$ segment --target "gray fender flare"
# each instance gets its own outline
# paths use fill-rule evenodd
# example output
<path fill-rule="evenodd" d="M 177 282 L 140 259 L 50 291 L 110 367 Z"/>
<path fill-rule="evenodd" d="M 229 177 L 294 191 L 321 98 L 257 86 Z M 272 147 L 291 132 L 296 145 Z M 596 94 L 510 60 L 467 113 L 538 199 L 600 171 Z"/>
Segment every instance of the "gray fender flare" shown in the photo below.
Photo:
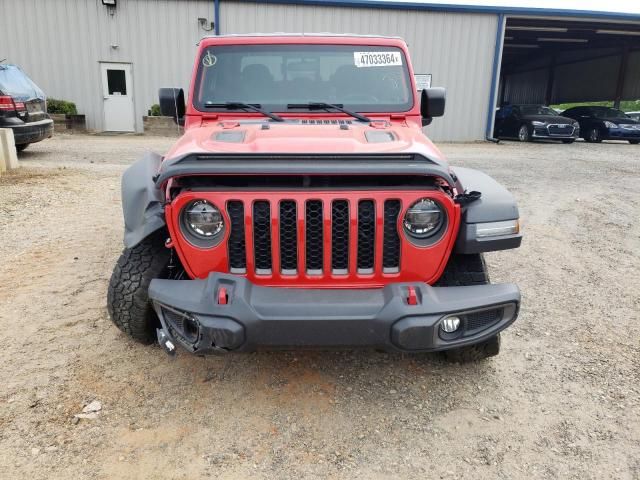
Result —
<path fill-rule="evenodd" d="M 154 178 L 158 173 L 162 160 L 161 156 L 152 152 L 148 152 L 124 171 L 121 184 L 122 204 L 125 228 L 124 237 L 124 244 L 126 248 L 132 248 L 149 235 L 165 226 L 164 211 L 163 207 L 164 199 L 163 192 L 154 184 Z"/>
<path fill-rule="evenodd" d="M 476 239 L 476 225 L 480 223 L 505 221 L 519 219 L 519 212 L 515 198 L 507 189 L 491 177 L 484 173 L 473 169 L 457 167 L 452 169 L 464 191 L 481 191 L 481 198 L 467 205 L 464 209 L 459 232 L 455 247 L 457 253 L 467 254 L 516 248 L 520 246 L 522 238 L 521 233 L 486 239 Z"/>

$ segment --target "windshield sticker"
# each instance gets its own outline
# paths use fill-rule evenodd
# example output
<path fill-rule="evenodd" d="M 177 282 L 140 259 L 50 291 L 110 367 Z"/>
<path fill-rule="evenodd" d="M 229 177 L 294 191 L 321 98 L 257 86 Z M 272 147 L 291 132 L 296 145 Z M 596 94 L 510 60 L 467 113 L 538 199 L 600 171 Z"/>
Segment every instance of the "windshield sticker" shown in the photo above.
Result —
<path fill-rule="evenodd" d="M 397 66 L 402 66 L 402 55 L 398 52 L 391 52 L 387 51 L 381 52 L 369 51 L 371 52 L 354 52 L 354 60 L 355 66 L 359 68 L 364 67 L 374 67 Z"/>
<path fill-rule="evenodd" d="M 209 51 L 207 51 L 207 52 L 203 57 L 202 63 L 204 67 L 210 67 L 214 66 L 217 62 L 217 57 L 214 55 Z"/>

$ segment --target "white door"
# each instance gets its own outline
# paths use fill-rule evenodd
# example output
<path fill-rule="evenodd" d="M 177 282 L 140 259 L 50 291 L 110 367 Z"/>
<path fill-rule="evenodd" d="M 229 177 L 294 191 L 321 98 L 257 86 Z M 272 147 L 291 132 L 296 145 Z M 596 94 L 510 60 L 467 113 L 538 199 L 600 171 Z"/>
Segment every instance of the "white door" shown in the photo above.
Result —
<path fill-rule="evenodd" d="M 104 108 L 104 131 L 127 132 L 131 132 L 135 130 L 135 120 L 132 83 L 131 74 L 131 65 L 120 63 L 100 63 L 101 72 Z"/>

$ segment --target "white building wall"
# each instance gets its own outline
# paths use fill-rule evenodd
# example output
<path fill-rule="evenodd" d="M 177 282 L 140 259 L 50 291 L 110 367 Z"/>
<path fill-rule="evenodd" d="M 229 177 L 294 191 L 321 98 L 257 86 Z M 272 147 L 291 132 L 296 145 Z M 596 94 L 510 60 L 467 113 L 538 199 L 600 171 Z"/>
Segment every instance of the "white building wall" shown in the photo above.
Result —
<path fill-rule="evenodd" d="M 403 37 L 409 45 L 415 73 L 432 73 L 432 85 L 447 87 L 447 105 L 445 117 L 435 120 L 425 131 L 433 140 L 470 141 L 484 139 L 491 84 L 492 68 L 498 19 L 496 15 L 486 14 L 446 13 L 411 10 L 310 6 L 287 4 L 283 5 L 221 0 L 220 33 L 323 32 L 394 35 Z"/>
<path fill-rule="evenodd" d="M 103 101 L 99 61 L 132 63 L 136 131 L 142 131 L 142 119 L 151 105 L 158 102 L 157 94 L 160 87 L 177 86 L 188 88 L 197 42 L 207 33 L 198 24 L 199 16 L 213 21 L 213 0 L 118 0 L 115 11 L 103 6 L 101 0 L 0 0 L 0 60 L 6 58 L 8 63 L 16 63 L 51 97 L 75 102 L 80 113 L 86 114 L 88 129 L 103 130 Z"/>
<path fill-rule="evenodd" d="M 0 58 L 21 66 L 50 97 L 73 101 L 87 118 L 88 128 L 100 131 L 103 126 L 103 101 L 99 61 L 132 63 L 136 131 L 142 131 L 142 117 L 157 100 L 158 87 L 169 86 L 188 88 L 197 42 L 201 37 L 213 33 L 204 31 L 197 22 L 200 16 L 212 22 L 214 13 L 214 0 L 119 0 L 114 13 L 99 0 L 0 0 Z M 445 86 L 449 92 L 445 118 L 437 119 L 425 130 L 435 140 L 470 141 L 484 139 L 497 23 L 497 16 L 492 14 L 472 14 L 383 9 L 288 5 L 243 1 L 220 0 L 220 33 L 273 32 L 323 32 L 398 35 L 408 41 L 416 73 L 432 73 L 434 86 Z"/>

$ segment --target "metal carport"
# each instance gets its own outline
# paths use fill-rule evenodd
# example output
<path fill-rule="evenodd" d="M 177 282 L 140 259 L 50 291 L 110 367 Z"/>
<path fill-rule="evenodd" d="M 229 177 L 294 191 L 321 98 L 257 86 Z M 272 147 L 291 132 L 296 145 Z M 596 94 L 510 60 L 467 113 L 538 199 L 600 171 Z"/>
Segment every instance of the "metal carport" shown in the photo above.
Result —
<path fill-rule="evenodd" d="M 640 98 L 640 22 L 628 23 L 570 19 L 546 19 L 514 17 L 507 19 L 504 37 L 504 45 L 500 81 L 499 103 L 536 103 L 555 104 L 571 102 L 604 101 L 613 101 L 617 108 L 622 100 L 635 100 Z"/>

